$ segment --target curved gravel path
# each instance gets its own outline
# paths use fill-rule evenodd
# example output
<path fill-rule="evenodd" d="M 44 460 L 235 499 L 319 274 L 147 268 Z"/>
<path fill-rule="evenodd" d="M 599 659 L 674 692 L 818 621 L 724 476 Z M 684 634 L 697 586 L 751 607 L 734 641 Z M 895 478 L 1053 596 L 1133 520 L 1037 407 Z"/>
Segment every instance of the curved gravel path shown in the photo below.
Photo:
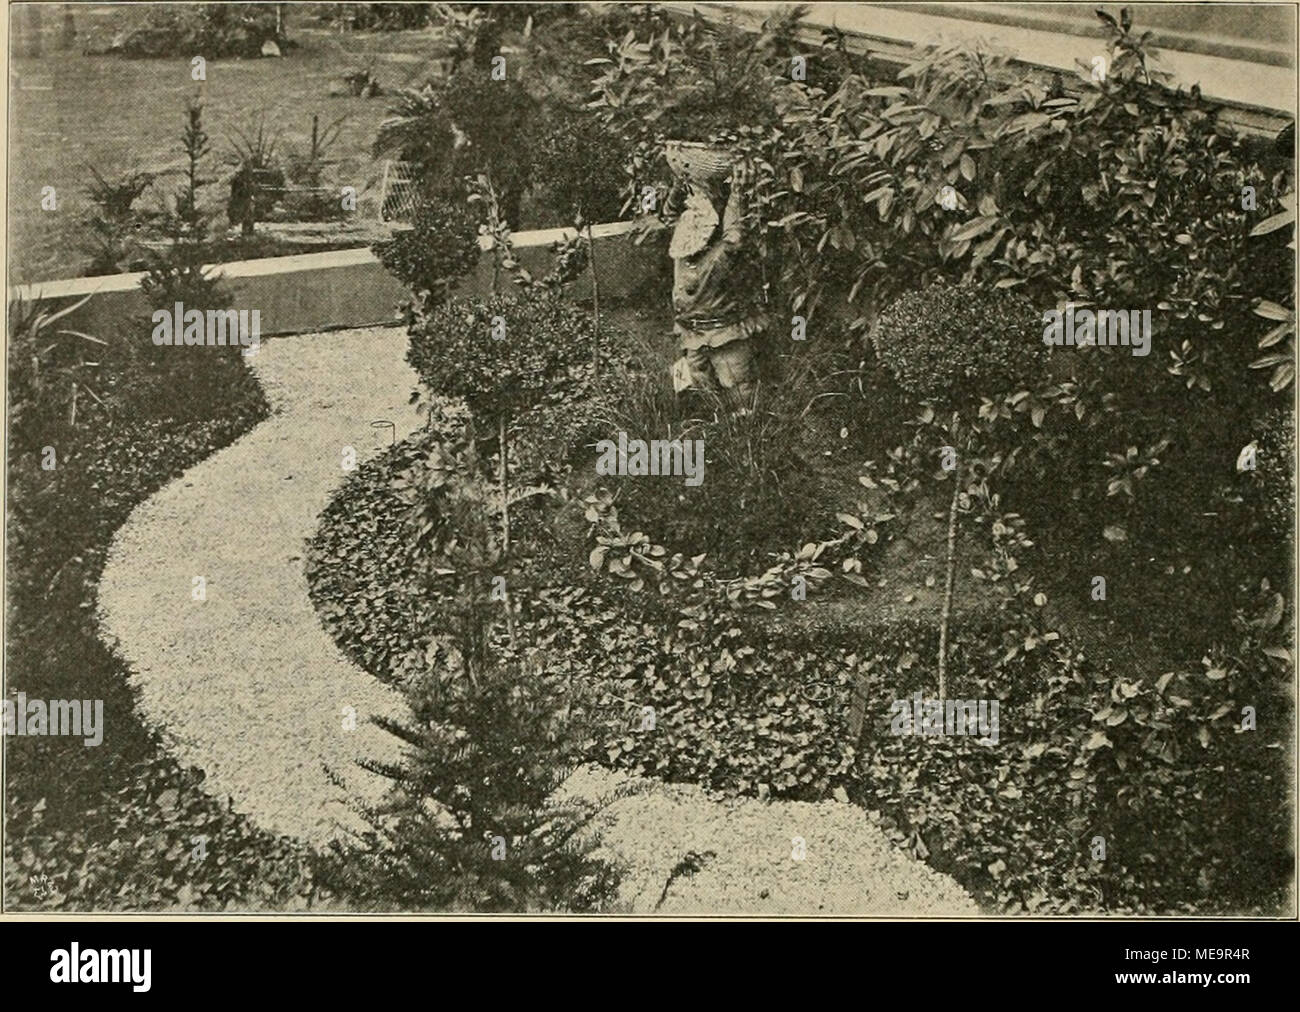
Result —
<path fill-rule="evenodd" d="M 375 800 L 384 781 L 356 767 L 355 758 L 395 758 L 398 741 L 369 722 L 370 715 L 405 713 L 399 696 L 346 660 L 319 622 L 309 599 L 304 567 L 305 543 L 315 530 L 319 513 L 343 478 L 343 447 L 354 447 L 359 463 L 375 453 L 371 420 L 392 419 L 399 440 L 416 428 L 419 419 L 407 401 L 417 379 L 404 360 L 406 336 L 402 329 L 372 328 L 265 340 L 251 362 L 275 413 L 238 441 L 200 463 L 137 508 L 114 537 L 99 589 L 101 628 L 135 670 L 144 716 L 165 731 L 178 758 L 206 770 L 206 788 L 268 828 L 319 844 L 337 834 L 337 822 L 355 828 L 357 821 L 323 767 L 343 775 L 353 796 Z M 205 577 L 206 601 L 192 600 L 195 576 Z M 355 730 L 344 731 L 346 705 L 356 709 Z"/>
<path fill-rule="evenodd" d="M 407 398 L 417 379 L 404 360 L 406 336 L 400 328 L 367 329 L 265 340 L 251 363 L 276 413 L 238 441 L 194 467 L 136 509 L 114 538 L 98 592 L 103 634 L 132 665 L 145 718 L 163 730 L 179 760 L 206 770 L 208 790 L 267 828 L 319 845 L 358 825 L 347 799 L 376 801 L 385 782 L 355 766 L 356 758 L 396 759 L 399 741 L 369 724 L 370 715 L 403 715 L 401 697 L 345 659 L 319 622 L 309 599 L 302 558 L 321 511 L 342 479 L 342 448 L 352 446 L 360 463 L 375 453 L 372 419 L 392 419 L 399 440 L 419 425 Z M 625 869 L 618 908 L 630 913 L 973 916 L 979 909 L 959 885 L 896 848 L 865 811 L 847 804 L 711 800 L 700 788 L 641 781 L 587 766 L 571 776 L 562 793 L 608 803 L 597 819 L 604 854 Z M 195 576 L 206 578 L 206 601 L 195 601 L 191 592 Z M 356 710 L 355 730 L 344 730 L 343 707 Z M 803 840 L 805 857 L 793 858 L 797 836 Z M 326 770 L 342 774 L 347 786 L 338 786 Z"/>

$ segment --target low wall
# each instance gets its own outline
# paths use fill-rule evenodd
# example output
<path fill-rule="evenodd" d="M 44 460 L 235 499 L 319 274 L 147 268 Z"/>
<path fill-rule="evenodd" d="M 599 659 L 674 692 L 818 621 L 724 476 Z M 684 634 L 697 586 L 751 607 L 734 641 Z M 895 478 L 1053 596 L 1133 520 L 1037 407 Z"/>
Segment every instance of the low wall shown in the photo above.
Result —
<path fill-rule="evenodd" d="M 399 304 L 410 297 L 406 289 L 382 267 L 370 249 L 353 249 L 229 263 L 215 267 L 235 294 L 234 309 L 259 309 L 263 336 L 324 330 L 396 322 Z M 142 272 L 109 276 L 45 282 L 11 289 L 8 297 L 40 302 L 55 310 L 92 295 L 83 307 L 58 322 L 60 326 L 107 338 L 120 333 L 134 321 L 147 331 L 150 311 L 140 285 Z M 601 297 L 620 298 L 640 293 L 647 278 L 658 276 L 666 256 L 662 234 L 650 236 L 642 246 L 633 242 L 631 222 L 617 222 L 593 226 L 595 261 Z M 515 233 L 513 238 L 517 260 L 537 278 L 551 270 L 551 245 L 573 229 L 554 229 Z M 494 259 L 484 238 L 484 251 L 474 272 L 457 288 L 459 293 L 485 295 L 491 293 Z M 583 301 L 590 297 L 590 279 L 586 273 L 568 289 L 572 297 Z M 502 291 L 513 285 L 508 277 L 501 278 Z"/>

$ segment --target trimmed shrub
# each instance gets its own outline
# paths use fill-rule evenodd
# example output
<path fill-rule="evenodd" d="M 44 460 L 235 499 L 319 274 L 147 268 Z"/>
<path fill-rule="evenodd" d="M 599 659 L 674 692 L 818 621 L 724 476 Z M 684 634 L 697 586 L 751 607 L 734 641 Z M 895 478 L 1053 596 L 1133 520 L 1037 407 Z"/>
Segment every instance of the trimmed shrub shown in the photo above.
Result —
<path fill-rule="evenodd" d="M 151 5 L 139 18 L 139 22 L 116 38 L 108 48 L 109 52 L 136 58 L 189 57 L 199 53 L 210 59 L 230 56 L 257 57 L 266 41 L 275 41 L 283 51 L 289 41 L 277 33 L 276 4 L 246 4 L 206 3 L 189 6 Z"/>
<path fill-rule="evenodd" d="M 464 300 L 434 310 L 411 326 L 407 359 L 424 383 L 435 392 L 464 398 L 476 420 L 495 418 L 539 402 L 554 383 L 576 377 L 589 362 L 594 331 L 591 317 L 578 307 L 549 294 L 529 290 L 518 296 L 495 296 L 486 300 Z"/>
<path fill-rule="evenodd" d="M 993 393 L 1040 375 L 1047 348 L 1042 343 L 1041 315 L 1027 298 L 1006 291 L 969 285 L 949 285 L 941 282 L 898 298 L 879 318 L 873 339 L 878 355 L 903 389 L 918 397 L 960 400 L 978 393 Z"/>
<path fill-rule="evenodd" d="M 472 270 L 481 253 L 477 240 L 477 227 L 473 217 L 464 205 L 437 197 L 419 202 L 415 211 L 413 227 L 373 246 L 373 250 L 384 267 L 412 291 L 426 308 L 432 308 L 429 299 L 439 300 L 443 298 L 451 282 Z"/>
<path fill-rule="evenodd" d="M 619 134 L 604 127 L 594 116 L 565 111 L 553 119 L 537 143 L 537 185 L 541 199 L 549 205 L 555 219 L 552 224 L 567 224 L 579 219 L 587 224 L 617 220 L 621 216 L 625 193 L 630 181 L 622 169 L 629 151 Z"/>

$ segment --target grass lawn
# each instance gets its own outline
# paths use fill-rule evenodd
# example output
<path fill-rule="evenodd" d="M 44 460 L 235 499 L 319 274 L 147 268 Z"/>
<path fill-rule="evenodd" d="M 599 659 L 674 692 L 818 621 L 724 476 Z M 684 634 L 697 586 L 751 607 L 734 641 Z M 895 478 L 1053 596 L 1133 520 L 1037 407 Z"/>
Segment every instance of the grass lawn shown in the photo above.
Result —
<path fill-rule="evenodd" d="M 128 170 L 175 171 L 183 164 L 179 141 L 186 104 L 200 86 L 191 80 L 189 59 L 136 60 L 59 51 L 47 44 L 42 58 L 15 58 L 11 63 L 8 231 L 10 284 L 80 276 L 89 256 L 80 249 L 81 217 L 92 207 L 86 192 L 90 164 L 107 178 Z M 340 137 L 326 157 L 338 160 L 326 170 L 327 182 L 357 186 L 359 216 L 374 218 L 383 166 L 369 155 L 377 129 L 385 114 L 388 99 L 329 95 L 342 86 L 343 75 L 373 61 L 372 70 L 386 91 L 417 83 L 429 74 L 438 36 L 431 30 L 340 34 L 291 19 L 288 32 L 298 46 L 282 58 L 209 60 L 206 67 L 204 125 L 212 140 L 209 173 L 222 179 L 205 189 L 206 202 L 220 213 L 215 225 L 224 227 L 225 181 L 234 169 L 224 162 L 235 129 L 250 129 L 263 112 L 268 125 L 284 130 L 279 147 L 305 151 L 309 143 L 312 113 L 320 113 L 322 126 L 346 114 Z M 79 16 L 79 27 L 112 17 L 111 8 L 93 8 Z M 56 189 L 58 210 L 41 211 L 41 193 L 46 185 Z M 158 202 L 158 183 L 142 197 L 141 207 Z"/>

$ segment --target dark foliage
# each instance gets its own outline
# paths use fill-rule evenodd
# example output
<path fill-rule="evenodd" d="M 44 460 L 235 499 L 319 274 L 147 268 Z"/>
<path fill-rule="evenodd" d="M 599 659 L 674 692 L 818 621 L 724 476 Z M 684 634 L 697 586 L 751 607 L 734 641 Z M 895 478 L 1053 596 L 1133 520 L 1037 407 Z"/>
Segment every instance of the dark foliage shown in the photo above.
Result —
<path fill-rule="evenodd" d="M 497 419 L 504 411 L 514 411 L 536 404 L 553 384 L 572 373 L 580 373 L 590 359 L 593 330 L 590 315 L 553 295 L 529 289 L 517 296 L 497 296 L 484 300 L 466 300 L 435 308 L 411 327 L 407 358 L 429 390 L 465 399 L 476 418 Z"/>
<path fill-rule="evenodd" d="M 10 372 L 11 412 L 8 479 L 6 672 L 9 689 L 37 698 L 104 699 L 107 734 L 101 747 L 87 748 L 75 737 L 9 739 L 6 746 L 6 889 L 12 908 L 67 910 L 259 909 L 304 906 L 313 892 L 302 849 L 294 843 L 256 829 L 221 801 L 204 793 L 202 772 L 179 766 L 136 712 L 126 664 L 101 642 L 95 615 L 96 586 L 110 539 L 134 507 L 171 479 L 245 432 L 268 412 L 260 390 L 235 350 L 207 349 L 193 387 L 183 387 L 141 366 L 132 345 L 149 343 L 149 330 L 138 326 L 93 349 L 98 365 L 90 379 L 99 399 L 83 395 L 73 423 L 68 412 L 68 370 L 80 360 L 73 351 L 42 359 L 45 377 Z M 49 336 L 17 325 L 11 332 L 10 369 L 25 367 Z M 57 452 L 53 471 L 41 468 L 45 445 Z M 196 857 L 194 837 L 205 837 L 206 859 Z"/>
<path fill-rule="evenodd" d="M 373 248 L 382 265 L 409 289 L 426 311 L 445 300 L 449 287 L 458 279 L 473 269 L 481 253 L 477 238 L 477 223 L 463 202 L 435 197 L 417 202 L 411 229 L 397 232 L 391 239 L 376 243 Z"/>
<path fill-rule="evenodd" d="M 1046 350 L 1042 340 L 1041 311 L 1021 295 L 980 285 L 953 285 L 938 283 L 900 297 L 879 317 L 874 343 L 881 362 L 890 370 L 901 387 L 917 398 L 943 397 L 946 401 L 969 400 L 973 395 L 1012 389 L 1043 375 Z"/>

